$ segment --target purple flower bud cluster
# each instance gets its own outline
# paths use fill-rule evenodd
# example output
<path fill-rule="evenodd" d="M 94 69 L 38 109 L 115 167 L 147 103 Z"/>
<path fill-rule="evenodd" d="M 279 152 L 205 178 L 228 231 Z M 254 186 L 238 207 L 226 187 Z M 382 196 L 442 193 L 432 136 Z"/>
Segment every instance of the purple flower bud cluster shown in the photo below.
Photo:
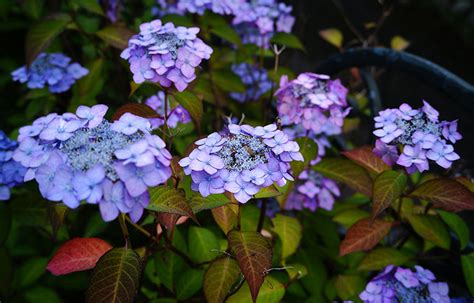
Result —
<path fill-rule="evenodd" d="M 425 101 L 423 101 L 424 105 L 419 109 L 414 109 L 409 105 L 405 103 L 401 105 L 398 109 L 389 109 L 379 112 L 378 116 L 374 118 L 376 131 L 372 132 L 378 137 L 374 153 L 380 157 L 389 165 L 398 164 L 406 168 L 408 173 L 412 173 L 416 171 L 422 172 L 429 169 L 429 160 L 435 161 L 438 165 L 446 169 L 451 167 L 453 161 L 460 159 L 459 155 L 454 152 L 454 147 L 450 143 L 454 143 L 463 138 L 457 131 L 457 120 L 451 122 L 438 120 L 439 113 Z M 402 152 L 399 156 L 398 145 L 402 148 Z"/>
<path fill-rule="evenodd" d="M 246 88 L 244 93 L 233 92 L 229 95 L 234 99 L 242 103 L 250 101 L 255 101 L 259 99 L 262 95 L 271 89 L 272 83 L 268 76 L 267 70 L 245 63 L 232 65 L 232 71 L 241 79 L 244 84 Z"/>
<path fill-rule="evenodd" d="M 286 76 L 281 77 L 280 88 L 276 91 L 275 95 L 278 99 L 277 109 L 283 125 L 296 125 L 301 124 L 306 130 L 316 134 L 335 135 L 341 133 L 344 119 L 348 114 L 350 110 L 347 106 L 346 98 L 347 90 L 339 80 L 330 80 L 329 76 L 310 73 L 302 73 L 295 80 L 289 81 Z"/>
<path fill-rule="evenodd" d="M 238 6 L 242 4 L 246 0 L 177 0 L 173 1 L 161 0 L 157 0 L 158 6 L 152 9 L 152 14 L 161 17 L 167 14 L 174 14 L 183 15 L 187 13 L 191 13 L 196 14 L 203 15 L 206 10 L 209 10 L 217 14 L 222 15 L 227 15 L 231 14 L 236 10 Z"/>
<path fill-rule="evenodd" d="M 103 105 L 96 105 L 92 107 L 79 106 L 75 114 L 67 113 L 60 115 L 53 113 L 35 120 L 32 125 L 19 128 L 19 145 L 12 158 L 27 169 L 25 181 L 34 179 L 38 182 L 40 191 L 43 197 L 52 201 L 61 201 L 71 208 L 77 208 L 82 200 L 92 204 L 98 204 L 104 221 L 112 221 L 121 213 L 128 213 L 133 221 L 138 221 L 149 202 L 147 188 L 164 183 L 171 175 L 170 163 L 171 155 L 165 147 L 165 143 L 158 136 L 150 134 L 151 125 L 147 119 L 126 113 L 117 120 L 111 123 L 103 119 L 109 107 Z"/>
<path fill-rule="evenodd" d="M 292 7 L 283 3 L 279 3 L 275 0 L 250 0 L 238 5 L 234 11 L 234 16 L 233 23 L 236 27 L 237 32 L 240 34 L 243 43 L 253 43 L 260 47 L 267 48 L 270 46 L 270 40 L 276 32 L 281 32 L 290 33 L 296 19 L 291 15 Z"/>
<path fill-rule="evenodd" d="M 128 47 L 121 54 L 121 58 L 128 60 L 133 76 L 134 82 L 138 84 L 148 81 L 158 83 L 164 87 L 169 87 L 174 84 L 178 91 L 182 91 L 196 78 L 195 69 L 199 66 L 203 59 L 209 59 L 213 51 L 212 48 L 205 44 L 201 39 L 196 37 L 200 29 L 195 27 L 189 28 L 180 26 L 176 27 L 171 23 L 162 24 L 161 20 L 155 20 L 148 23 L 144 23 L 140 25 L 140 33 L 132 37 L 128 43 Z"/>
<path fill-rule="evenodd" d="M 112 22 L 116 22 L 118 18 L 118 14 L 120 9 L 122 5 L 122 0 L 99 0 L 99 2 L 104 8 L 105 6 L 106 14 L 107 18 Z"/>
<path fill-rule="evenodd" d="M 369 282 L 364 290 L 358 297 L 365 303 L 390 303 L 394 302 L 405 303 L 411 303 L 415 302 L 424 303 L 447 303 L 451 302 L 448 294 L 449 290 L 448 284 L 443 282 L 435 282 L 436 278 L 431 271 L 420 266 L 415 266 L 415 271 L 389 265 L 378 275 Z"/>
<path fill-rule="evenodd" d="M 4 132 L 0 130 L 0 201 L 10 199 L 10 189 L 19 184 L 23 183 L 24 176 L 27 170 L 20 164 L 13 160 L 13 155 L 14 151 L 17 146 L 17 142 L 12 140 L 8 138 Z"/>
<path fill-rule="evenodd" d="M 180 105 L 178 105 L 171 109 L 169 100 L 167 100 L 168 104 L 167 108 L 168 113 L 167 126 L 170 128 L 176 128 L 179 122 L 184 124 L 191 122 L 191 118 L 187 110 Z M 144 103 L 155 110 L 160 116 L 164 117 L 165 109 L 165 93 L 161 91 L 156 94 L 150 97 Z M 158 128 L 164 124 L 164 119 L 156 118 L 150 119 L 152 129 Z"/>
<path fill-rule="evenodd" d="M 220 193 L 231 192 L 238 202 L 245 203 L 262 188 L 270 186 L 275 182 L 281 186 L 286 184 L 287 180 L 294 181 L 290 173 L 290 161 L 303 161 L 303 157 L 299 150 L 299 145 L 294 141 L 290 140 L 285 133 L 277 129 L 276 125 L 272 124 L 262 127 L 253 127 L 249 125 L 237 125 L 229 122 L 227 129 L 221 133 L 214 132 L 207 137 L 194 142 L 198 146 L 188 156 L 180 160 L 179 164 L 183 167 L 186 175 L 191 175 L 193 190 L 198 191 L 204 196 Z"/>
<path fill-rule="evenodd" d="M 41 53 L 32 63 L 29 67 L 24 66 L 17 69 L 11 73 L 13 80 L 23 83 L 27 83 L 27 87 L 31 89 L 39 89 L 48 86 L 50 92 L 55 93 L 61 93 L 66 91 L 79 79 L 88 74 L 88 70 L 84 68 L 78 63 L 71 63 L 71 59 L 63 54 L 59 53 Z"/>

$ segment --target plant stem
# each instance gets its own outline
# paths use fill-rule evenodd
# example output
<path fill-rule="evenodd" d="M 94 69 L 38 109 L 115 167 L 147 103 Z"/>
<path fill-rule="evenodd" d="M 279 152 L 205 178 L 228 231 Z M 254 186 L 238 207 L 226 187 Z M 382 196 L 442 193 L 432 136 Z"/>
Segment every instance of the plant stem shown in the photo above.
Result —
<path fill-rule="evenodd" d="M 131 245 L 129 235 L 129 233 L 125 222 L 126 214 L 121 213 L 119 217 L 119 222 L 125 241 L 125 247 L 131 249 Z"/>
<path fill-rule="evenodd" d="M 158 239 L 155 237 L 149 232 L 141 226 L 131 221 L 131 220 L 127 215 L 125 218 L 127 222 L 133 226 L 136 229 L 143 234 L 151 239 L 156 242 L 158 242 Z"/>
<path fill-rule="evenodd" d="M 265 198 L 263 201 L 262 199 L 262 204 L 260 210 L 260 215 L 257 227 L 257 232 L 260 233 L 263 227 L 264 220 L 265 218 L 267 205 L 267 201 Z"/>

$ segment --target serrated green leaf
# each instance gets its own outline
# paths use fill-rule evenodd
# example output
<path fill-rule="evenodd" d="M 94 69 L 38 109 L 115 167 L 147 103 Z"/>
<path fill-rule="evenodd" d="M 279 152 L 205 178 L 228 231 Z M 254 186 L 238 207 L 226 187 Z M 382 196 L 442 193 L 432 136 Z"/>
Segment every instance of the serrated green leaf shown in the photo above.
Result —
<path fill-rule="evenodd" d="M 279 32 L 275 34 L 274 34 L 272 38 L 271 39 L 271 43 L 276 44 L 282 45 L 287 47 L 301 50 L 305 50 L 305 49 L 302 43 L 298 37 L 289 33 Z"/>
<path fill-rule="evenodd" d="M 338 48 L 341 48 L 343 43 L 343 35 L 341 31 L 336 28 L 330 28 L 322 30 L 319 31 L 319 35 L 326 41 L 332 45 Z"/>
<path fill-rule="evenodd" d="M 333 221 L 334 221 L 342 225 L 346 228 L 348 228 L 354 224 L 362 219 L 364 219 L 370 217 L 370 213 L 364 210 L 358 209 L 350 209 L 339 213 L 333 217 Z"/>
<path fill-rule="evenodd" d="M 152 211 L 170 213 L 189 217 L 196 221 L 197 220 L 191 208 L 187 202 L 182 190 L 176 189 L 166 186 L 159 186 L 149 189 L 150 197 L 150 203 L 146 208 Z"/>
<path fill-rule="evenodd" d="M 261 199 L 275 197 L 282 195 L 282 194 L 274 185 L 270 185 L 270 186 L 263 188 L 260 189 L 258 193 L 254 195 L 254 198 L 259 199 Z"/>
<path fill-rule="evenodd" d="M 336 277 L 335 285 L 338 297 L 343 300 L 352 300 L 358 297 L 359 294 L 364 290 L 366 282 L 365 279 L 359 276 L 351 275 L 340 275 Z"/>
<path fill-rule="evenodd" d="M 123 24 L 119 23 L 115 23 L 108 26 L 96 32 L 97 36 L 108 44 L 120 50 L 125 49 L 128 45 L 128 40 L 132 37 L 134 33 Z"/>
<path fill-rule="evenodd" d="M 62 32 L 71 21 L 71 17 L 67 14 L 61 14 L 63 13 L 53 15 L 41 21 L 37 24 L 35 26 L 31 26 L 27 34 L 25 43 L 26 59 L 27 64 L 29 64 L 42 52 L 47 48 L 54 38 Z"/>
<path fill-rule="evenodd" d="M 203 23 L 210 27 L 210 32 L 219 37 L 236 45 L 241 45 L 241 40 L 235 29 L 231 27 L 225 18 L 219 15 L 206 12 L 202 19 Z"/>
<path fill-rule="evenodd" d="M 219 255 L 218 251 L 220 248 L 218 240 L 214 234 L 210 230 L 201 227 L 191 226 L 188 233 L 188 238 L 189 256 L 193 261 L 197 263 L 201 263 L 208 262 L 214 259 Z"/>
<path fill-rule="evenodd" d="M 184 91 L 180 93 L 176 93 L 171 96 L 175 99 L 175 101 L 181 105 L 187 110 L 191 117 L 197 129 L 200 129 L 203 112 L 203 104 L 201 100 L 194 94 L 188 91 Z"/>
<path fill-rule="evenodd" d="M 438 246 L 447 250 L 449 250 L 451 245 L 451 239 L 444 223 L 438 218 L 434 216 L 428 215 L 409 215 L 408 219 L 415 232 L 424 239 L 429 241 Z"/>
<path fill-rule="evenodd" d="M 248 285 L 250 289 L 251 297 L 255 303 L 259 292 L 259 291 L 264 281 L 264 277 L 266 273 L 271 267 L 272 251 L 270 242 L 260 234 L 256 232 L 248 232 L 230 231 L 227 236 L 229 241 L 229 246 L 236 257 L 240 268 L 243 273 Z"/>
<path fill-rule="evenodd" d="M 185 261 L 179 256 L 175 253 L 167 249 L 166 251 L 155 253 L 154 257 L 155 269 L 156 274 L 157 273 L 158 277 L 162 283 L 169 291 L 174 292 L 175 290 L 175 283 L 182 272 L 186 267 Z M 182 252 L 187 252 L 186 240 L 178 228 L 174 229 L 174 236 L 172 240 L 172 245 Z"/>
<path fill-rule="evenodd" d="M 56 292 L 53 289 L 40 286 L 37 286 L 32 288 L 25 291 L 22 295 L 25 298 L 26 302 L 30 302 L 33 303 L 38 302 L 38 301 L 40 297 L 42 302 L 55 303 L 60 303 L 62 302 L 60 298 Z"/>
<path fill-rule="evenodd" d="M 133 249 L 121 248 L 114 248 L 101 257 L 94 270 L 91 277 L 90 284 L 86 293 L 87 302 L 118 302 L 122 303 L 127 302 L 133 302 L 138 289 L 142 266 L 140 258 Z"/>
<path fill-rule="evenodd" d="M 15 287 L 18 289 L 22 289 L 34 283 L 46 272 L 46 268 L 48 260 L 44 257 L 35 257 L 30 259 L 23 263 L 15 273 Z"/>
<path fill-rule="evenodd" d="M 73 4 L 86 10 L 93 13 L 103 16 L 104 14 L 102 7 L 99 5 L 98 1 L 94 0 L 74 0 L 70 2 L 74 3 Z"/>
<path fill-rule="evenodd" d="M 272 219 L 273 225 L 273 230 L 279 237 L 282 242 L 282 259 L 285 259 L 295 253 L 298 247 L 302 237 L 302 227 L 299 221 L 295 218 L 278 214 Z"/>
<path fill-rule="evenodd" d="M 410 258 L 410 256 L 403 252 L 392 248 L 383 247 L 375 249 L 367 254 L 362 260 L 358 267 L 358 270 L 373 271 L 380 270 L 391 264 L 398 266 L 404 265 Z"/>
<path fill-rule="evenodd" d="M 182 273 L 182 274 L 178 279 L 176 283 L 176 298 L 180 301 L 186 300 L 192 297 L 196 293 L 200 290 L 203 284 L 204 270 L 190 269 Z"/>
<path fill-rule="evenodd" d="M 317 157 L 318 153 L 318 146 L 311 138 L 307 137 L 302 137 L 295 140 L 298 144 L 300 148 L 300 153 L 303 155 L 304 161 L 293 161 L 290 163 L 294 177 L 298 177 L 300 173 L 308 167 L 309 163 Z"/>
<path fill-rule="evenodd" d="M 285 289 L 284 285 L 274 278 L 270 276 L 267 276 L 264 281 L 257 299 L 253 301 L 250 290 L 247 284 L 244 284 L 239 291 L 227 299 L 225 303 L 249 303 L 253 302 L 262 303 L 272 303 L 281 302 L 285 294 Z"/>
<path fill-rule="evenodd" d="M 245 85 L 243 83 L 240 77 L 231 71 L 227 69 L 221 69 L 213 72 L 212 78 L 216 85 L 224 91 L 231 92 L 238 92 L 242 93 L 246 91 Z"/>
<path fill-rule="evenodd" d="M 201 211 L 206 210 L 213 209 L 227 204 L 231 201 L 223 194 L 213 194 L 206 197 L 203 197 L 199 195 L 196 195 L 190 198 L 189 203 L 190 206 L 195 214 L 196 214 Z"/>
<path fill-rule="evenodd" d="M 238 263 L 233 259 L 228 257 L 224 257 L 216 260 L 211 263 L 205 274 L 204 279 L 204 283 L 203 287 L 206 298 L 208 303 L 222 303 L 239 277 L 240 271 Z"/>
<path fill-rule="evenodd" d="M 466 283 L 471 294 L 472 295 L 474 296 L 474 253 L 469 254 L 461 256 L 461 262 L 464 275 Z"/>
<path fill-rule="evenodd" d="M 372 194 L 373 183 L 372 180 L 366 171 L 361 167 L 349 160 L 340 158 L 324 158 L 319 163 L 314 166 L 314 169 L 322 174 L 327 177 L 343 183 L 355 190 L 364 194 L 370 197 Z"/>
<path fill-rule="evenodd" d="M 463 249 L 466 247 L 469 242 L 470 238 L 470 233 L 469 228 L 465 222 L 461 217 L 454 213 L 446 212 L 447 211 L 438 210 L 438 213 L 442 219 L 448 226 L 451 230 L 452 229 L 457 236 L 460 243 L 460 248 Z"/>
<path fill-rule="evenodd" d="M 25 0 L 23 4 L 23 8 L 26 14 L 32 18 L 34 19 L 38 19 L 41 15 L 43 11 L 44 5 L 44 0 Z"/>
<path fill-rule="evenodd" d="M 374 182 L 373 193 L 372 197 L 373 201 L 372 208 L 372 218 L 377 217 L 397 199 L 402 195 L 406 187 L 407 181 L 407 177 L 404 172 L 390 171 L 385 171 L 376 177 Z"/>
<path fill-rule="evenodd" d="M 214 219 L 223 232 L 226 234 L 231 230 L 235 228 L 237 224 L 237 215 L 232 208 L 230 204 L 229 204 L 216 208 L 212 209 L 212 214 Z"/>
<path fill-rule="evenodd" d="M 353 225 L 349 228 L 344 239 L 340 245 L 340 255 L 343 256 L 350 253 L 355 252 L 369 250 L 379 243 L 389 232 L 391 228 L 393 223 L 378 219 L 372 220 L 366 219 L 362 219 Z"/>
<path fill-rule="evenodd" d="M 287 267 L 286 270 L 291 280 L 292 279 L 300 279 L 307 275 L 308 273 L 308 269 L 303 265 L 299 263 L 293 263 L 291 264 L 287 264 L 286 267 Z"/>

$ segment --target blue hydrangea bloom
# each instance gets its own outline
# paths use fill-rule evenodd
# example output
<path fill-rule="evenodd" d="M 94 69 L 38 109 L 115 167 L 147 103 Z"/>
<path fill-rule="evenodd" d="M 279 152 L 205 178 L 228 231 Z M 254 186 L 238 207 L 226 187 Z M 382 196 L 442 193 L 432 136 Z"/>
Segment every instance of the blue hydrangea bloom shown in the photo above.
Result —
<path fill-rule="evenodd" d="M 217 14 L 224 15 L 228 15 L 233 13 L 238 7 L 247 0 L 177 0 L 173 1 L 165 0 L 157 0 L 158 5 L 152 8 L 152 14 L 161 17 L 168 14 L 174 14 L 183 15 L 187 13 L 191 13 L 196 14 L 203 15 L 206 10 L 209 10 Z"/>
<path fill-rule="evenodd" d="M 88 70 L 77 63 L 70 63 L 71 59 L 65 55 L 60 53 L 41 53 L 33 62 L 30 66 L 24 66 L 19 68 L 11 73 L 13 80 L 23 83 L 27 83 L 28 88 L 33 89 L 39 89 L 47 86 L 52 93 L 61 93 L 66 91 L 79 79 L 88 74 Z"/>
<path fill-rule="evenodd" d="M 236 100 L 242 103 L 249 101 L 253 101 L 257 100 L 265 93 L 271 89 L 272 83 L 268 76 L 268 72 L 264 69 L 245 63 L 232 65 L 232 70 L 242 81 L 245 85 L 246 89 L 244 93 L 233 92 L 229 95 Z"/>
<path fill-rule="evenodd" d="M 8 200 L 10 197 L 10 189 L 15 186 L 22 183 L 26 170 L 23 166 L 12 159 L 14 150 L 17 146 L 17 142 L 12 140 L 8 138 L 4 132 L 0 130 L 0 200 Z"/>

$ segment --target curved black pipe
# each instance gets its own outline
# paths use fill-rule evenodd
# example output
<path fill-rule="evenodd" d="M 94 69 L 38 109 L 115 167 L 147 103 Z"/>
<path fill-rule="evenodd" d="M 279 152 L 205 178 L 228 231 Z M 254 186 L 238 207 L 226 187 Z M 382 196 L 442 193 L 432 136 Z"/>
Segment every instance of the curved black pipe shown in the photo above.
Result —
<path fill-rule="evenodd" d="M 331 56 L 316 68 L 316 72 L 330 75 L 334 75 L 342 71 L 352 67 L 361 67 L 374 66 L 388 68 L 394 68 L 412 75 L 429 84 L 437 88 L 444 93 L 454 101 L 460 104 L 470 111 L 474 111 L 474 86 L 442 67 L 424 58 L 405 52 L 401 52 L 386 48 L 355 48 Z"/>

